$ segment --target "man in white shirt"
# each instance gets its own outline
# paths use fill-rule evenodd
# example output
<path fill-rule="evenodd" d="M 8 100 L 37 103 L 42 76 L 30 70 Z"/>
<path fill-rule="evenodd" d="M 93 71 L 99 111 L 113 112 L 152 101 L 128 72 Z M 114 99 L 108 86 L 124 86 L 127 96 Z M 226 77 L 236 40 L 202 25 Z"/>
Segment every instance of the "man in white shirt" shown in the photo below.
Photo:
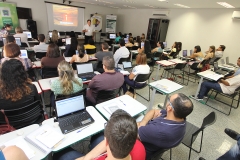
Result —
<path fill-rule="evenodd" d="M 45 35 L 43 34 L 39 34 L 38 37 L 39 42 L 40 41 L 39 45 L 35 45 L 33 48 L 33 49 L 35 53 L 38 52 L 47 52 L 48 46 L 49 45 L 45 43 Z"/>
<path fill-rule="evenodd" d="M 117 67 L 117 65 L 120 59 L 123 58 L 128 58 L 130 53 L 129 54 L 129 50 L 125 47 L 125 41 L 122 39 L 120 39 L 119 44 L 120 44 L 120 48 L 116 51 L 114 55 L 115 67 Z"/>
<path fill-rule="evenodd" d="M 15 29 L 16 35 L 15 33 L 14 37 L 20 37 L 21 38 L 21 42 L 26 43 L 29 48 L 30 46 L 28 42 L 28 39 L 27 34 L 23 33 L 23 31 L 21 27 L 16 27 Z"/>
<path fill-rule="evenodd" d="M 85 26 L 84 24 L 83 31 L 81 32 L 85 33 L 85 44 L 88 44 L 88 40 L 91 39 L 95 38 L 93 36 L 94 25 L 93 27 L 91 24 L 91 20 L 89 19 L 88 18 L 87 23 Z"/>
<path fill-rule="evenodd" d="M 220 45 L 218 49 L 216 49 L 215 53 L 215 57 L 219 57 L 222 58 L 223 56 L 224 51 L 226 47 L 224 45 Z"/>

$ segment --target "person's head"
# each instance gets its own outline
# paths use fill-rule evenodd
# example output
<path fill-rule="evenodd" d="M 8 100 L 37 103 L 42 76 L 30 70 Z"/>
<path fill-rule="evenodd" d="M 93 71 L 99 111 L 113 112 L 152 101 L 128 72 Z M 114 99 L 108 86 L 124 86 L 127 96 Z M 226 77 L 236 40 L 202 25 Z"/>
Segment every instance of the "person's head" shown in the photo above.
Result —
<path fill-rule="evenodd" d="M 176 48 L 177 44 L 177 42 L 174 42 L 172 46 L 172 48 Z"/>
<path fill-rule="evenodd" d="M 6 44 L 4 47 L 4 57 L 13 58 L 19 57 L 20 53 L 21 55 L 20 48 L 16 43 L 9 43 L 11 44 Z"/>
<path fill-rule="evenodd" d="M 141 43 L 141 37 L 139 36 L 137 36 L 136 41 L 139 43 Z"/>
<path fill-rule="evenodd" d="M 198 45 L 194 47 L 194 53 L 202 52 L 201 51 L 201 47 Z"/>
<path fill-rule="evenodd" d="M 146 38 L 145 37 L 145 34 L 143 33 L 142 32 L 142 37 Z"/>
<path fill-rule="evenodd" d="M 119 32 L 116 34 L 121 37 L 123 35 L 121 34 L 123 33 Z"/>
<path fill-rule="evenodd" d="M 76 79 L 74 73 L 74 71 L 70 64 L 64 60 L 62 61 L 58 64 L 58 69 L 59 77 L 61 82 L 62 90 L 63 88 L 63 93 L 64 95 L 68 95 L 72 93 L 73 91 L 73 86 L 72 82 L 73 82 L 79 85 L 80 87 L 81 85 Z"/>
<path fill-rule="evenodd" d="M 128 37 L 132 37 L 132 33 L 127 34 L 130 36 Z"/>
<path fill-rule="evenodd" d="M 88 18 L 87 23 L 90 27 L 91 23 L 91 20 L 89 19 Z"/>
<path fill-rule="evenodd" d="M 105 72 L 109 71 L 113 71 L 115 67 L 115 62 L 113 58 L 113 57 L 106 56 L 104 57 L 103 58 L 103 62 L 102 60 L 103 66 L 103 68 Z"/>
<path fill-rule="evenodd" d="M 166 105 L 167 110 L 168 114 L 173 114 L 175 118 L 185 119 L 193 110 L 193 104 L 191 100 L 190 100 L 188 96 L 187 96 L 182 93 L 177 93 L 179 94 L 175 94 L 170 97 L 169 96 L 168 103 Z"/>
<path fill-rule="evenodd" d="M 46 57 L 53 58 L 61 57 L 60 56 L 60 54 L 59 47 L 54 43 L 50 44 L 49 44 L 46 55 Z"/>
<path fill-rule="evenodd" d="M 136 64 L 138 65 L 142 65 L 147 64 L 147 59 L 146 54 L 142 53 L 139 53 L 136 58 Z"/>
<path fill-rule="evenodd" d="M 102 50 L 104 51 L 108 51 L 109 50 L 109 46 L 108 43 L 104 42 L 102 44 Z"/>
<path fill-rule="evenodd" d="M 16 43 L 15 38 L 14 36 L 10 35 L 9 34 L 6 38 L 6 44 L 12 43 Z"/>
<path fill-rule="evenodd" d="M 119 43 L 121 47 L 125 46 L 125 42 L 124 39 L 120 39 L 119 42 Z"/>
<path fill-rule="evenodd" d="M 77 49 L 79 53 L 79 57 L 82 58 L 83 58 L 85 53 L 84 46 L 83 44 L 79 44 L 77 47 Z"/>
<path fill-rule="evenodd" d="M 57 41 L 58 43 L 58 37 L 59 39 L 58 35 L 58 31 L 57 30 L 53 30 L 52 33 L 52 37 L 51 38 L 52 42 L 56 43 Z"/>
<path fill-rule="evenodd" d="M 5 30 L 9 31 L 13 28 L 12 27 L 10 24 L 6 24 L 6 25 L 1 28 L 3 29 L 7 29 Z"/>
<path fill-rule="evenodd" d="M 70 32 L 70 37 L 73 38 L 71 37 L 76 37 L 75 32 L 73 31 Z"/>
<path fill-rule="evenodd" d="M 237 64 L 240 68 L 240 56 L 237 61 Z"/>
<path fill-rule="evenodd" d="M 15 28 L 15 32 L 18 33 L 23 33 L 23 32 L 22 28 L 18 26 L 18 27 Z"/>
<path fill-rule="evenodd" d="M 133 118 L 128 114 L 121 110 L 118 110 L 113 113 L 106 126 L 104 131 L 104 135 L 106 139 L 107 152 L 108 151 L 110 151 L 113 157 L 117 159 L 122 159 L 128 156 L 133 148 L 137 138 L 138 131 L 137 127 L 136 120 Z"/>
<path fill-rule="evenodd" d="M 70 45 L 72 50 L 76 50 L 77 49 L 78 41 L 76 37 L 72 37 L 71 40 L 71 44 Z"/>
<path fill-rule="evenodd" d="M 2 99 L 6 99 L 12 101 L 16 101 L 22 99 L 22 97 L 23 97 L 30 94 L 31 92 L 31 88 L 26 85 L 31 83 L 31 81 L 28 77 L 28 75 L 23 66 L 22 62 L 16 59 L 11 59 L 3 62 L 2 65 L 0 69 L 0 91 L 1 97 Z M 13 44 L 8 44 L 11 45 Z"/>
<path fill-rule="evenodd" d="M 214 47 L 213 45 L 209 47 L 209 52 L 211 52 L 215 53 L 215 45 Z"/>
<path fill-rule="evenodd" d="M 91 37 L 88 41 L 88 44 L 93 45 L 94 45 L 94 41 Z"/>
<path fill-rule="evenodd" d="M 134 42 L 132 37 L 129 37 L 128 40 L 128 42 L 133 44 Z"/>
<path fill-rule="evenodd" d="M 151 48 L 150 41 L 149 40 L 145 40 L 144 43 L 144 51 L 146 54 L 151 52 Z"/>
<path fill-rule="evenodd" d="M 38 40 L 41 42 L 45 42 L 45 35 L 43 34 L 39 34 L 38 36 Z"/>
<path fill-rule="evenodd" d="M 218 49 L 216 50 L 219 51 L 224 51 L 226 47 L 224 46 L 226 45 L 220 45 Z"/>
<path fill-rule="evenodd" d="M 182 49 L 182 43 L 181 42 L 177 42 L 176 44 L 176 48 L 177 52 L 180 52 Z"/>

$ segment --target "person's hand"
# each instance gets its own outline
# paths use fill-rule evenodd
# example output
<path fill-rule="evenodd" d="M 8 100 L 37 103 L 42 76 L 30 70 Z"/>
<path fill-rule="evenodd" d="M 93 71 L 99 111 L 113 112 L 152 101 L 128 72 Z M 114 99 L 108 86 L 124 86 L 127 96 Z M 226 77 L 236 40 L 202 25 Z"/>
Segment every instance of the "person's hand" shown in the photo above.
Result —
<path fill-rule="evenodd" d="M 86 160 L 84 158 L 86 157 L 84 156 L 76 159 L 77 160 Z"/>
<path fill-rule="evenodd" d="M 161 116 L 160 110 L 155 110 L 153 118 L 154 119 Z"/>

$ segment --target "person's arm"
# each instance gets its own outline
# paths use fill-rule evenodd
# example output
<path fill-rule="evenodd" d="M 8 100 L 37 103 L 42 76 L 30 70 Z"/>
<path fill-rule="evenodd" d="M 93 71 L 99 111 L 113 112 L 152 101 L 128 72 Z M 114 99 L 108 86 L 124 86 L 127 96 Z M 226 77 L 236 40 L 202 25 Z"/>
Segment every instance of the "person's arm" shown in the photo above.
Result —
<path fill-rule="evenodd" d="M 144 49 L 144 47 L 138 49 L 138 53 L 143 53 Z"/>
<path fill-rule="evenodd" d="M 107 151 L 106 145 L 106 141 L 104 140 L 101 142 L 87 154 L 86 155 L 86 156 L 76 159 L 77 160 L 91 160 L 97 157 L 101 154 Z"/>
<path fill-rule="evenodd" d="M 135 75 L 132 71 L 129 76 L 129 79 L 132 80 L 134 79 Z"/>
<path fill-rule="evenodd" d="M 70 61 L 70 64 L 74 63 L 76 59 L 76 55 L 73 55 Z"/>
<path fill-rule="evenodd" d="M 153 109 L 149 111 L 144 117 L 142 121 L 138 123 L 138 128 L 142 126 L 146 126 L 147 123 L 151 120 L 160 116 L 161 114 L 159 109 Z"/>
<path fill-rule="evenodd" d="M 155 49 L 152 49 L 151 53 L 157 52 L 158 48 L 153 48 Z"/>
<path fill-rule="evenodd" d="M 227 86 L 230 86 L 229 82 L 223 79 L 221 79 L 220 78 L 219 83 L 222 83 Z"/>
<path fill-rule="evenodd" d="M 211 53 L 209 51 L 206 56 L 203 58 L 206 60 L 210 59 L 211 57 L 212 59 Z"/>
<path fill-rule="evenodd" d="M 6 160 L 28 160 L 28 158 L 22 149 L 16 146 L 9 146 L 5 148 L 2 150 L 2 151 Z"/>
<path fill-rule="evenodd" d="M 197 57 L 196 53 L 193 53 L 193 54 L 189 56 L 189 58 L 194 59 Z"/>

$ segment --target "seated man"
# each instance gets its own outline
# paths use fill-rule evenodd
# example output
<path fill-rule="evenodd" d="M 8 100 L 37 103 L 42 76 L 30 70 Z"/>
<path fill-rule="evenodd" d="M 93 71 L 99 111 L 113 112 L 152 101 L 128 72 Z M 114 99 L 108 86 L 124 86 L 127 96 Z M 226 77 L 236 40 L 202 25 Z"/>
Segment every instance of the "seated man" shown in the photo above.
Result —
<path fill-rule="evenodd" d="M 195 97 L 198 100 L 203 100 L 204 97 L 207 97 L 208 92 L 212 89 L 213 89 L 225 94 L 233 94 L 236 89 L 240 86 L 240 74 L 236 74 L 238 75 L 229 76 L 223 79 L 221 79 L 217 82 L 204 81 L 201 85 L 201 87 L 199 93 L 197 97 Z M 194 95 L 192 96 L 193 98 L 194 96 Z"/>
<path fill-rule="evenodd" d="M 91 81 L 88 86 L 89 88 L 87 91 L 86 96 L 87 100 L 93 104 L 96 104 L 96 99 L 98 91 L 103 90 L 112 90 L 117 89 L 121 87 L 124 81 L 124 77 L 122 73 L 118 72 L 115 71 L 114 64 L 114 59 L 111 57 L 106 56 L 106 57 L 103 58 L 103 68 L 105 72 L 101 74 L 95 76 Z"/>
<path fill-rule="evenodd" d="M 142 142 L 145 148 L 147 154 L 146 159 L 149 159 L 156 152 L 160 149 L 168 149 L 177 146 L 182 140 L 185 134 L 186 126 L 186 117 L 192 112 L 193 108 L 193 104 L 189 98 L 185 95 L 181 93 L 172 95 L 168 100 L 168 102 L 166 105 L 166 110 L 159 110 L 155 109 L 148 112 L 145 116 L 142 121 L 138 123 L 139 130 L 138 131 L 140 141 Z"/>
<path fill-rule="evenodd" d="M 120 59 L 123 58 L 128 58 L 130 53 L 129 54 L 129 50 L 125 47 L 125 41 L 122 39 L 120 39 L 119 44 L 120 44 L 120 48 L 118 49 L 117 50 L 114 55 L 115 67 L 117 67 L 117 65 Z"/>
<path fill-rule="evenodd" d="M 219 58 L 223 57 L 223 54 L 226 47 L 224 45 L 220 45 L 218 49 L 216 49 L 215 53 L 215 57 L 221 57 Z"/>
<path fill-rule="evenodd" d="M 39 45 L 34 45 L 33 49 L 35 53 L 38 52 L 47 52 L 48 46 L 49 45 L 45 43 L 45 35 L 43 34 L 39 34 L 38 37 L 39 42 L 40 41 Z"/>
<path fill-rule="evenodd" d="M 95 55 L 95 56 L 97 59 L 97 61 L 103 61 L 103 57 L 107 56 L 112 57 L 113 57 L 113 53 L 110 51 L 109 50 L 109 45 L 105 42 L 103 43 L 102 43 L 101 47 L 102 45 L 102 51 L 98 51 Z"/>

